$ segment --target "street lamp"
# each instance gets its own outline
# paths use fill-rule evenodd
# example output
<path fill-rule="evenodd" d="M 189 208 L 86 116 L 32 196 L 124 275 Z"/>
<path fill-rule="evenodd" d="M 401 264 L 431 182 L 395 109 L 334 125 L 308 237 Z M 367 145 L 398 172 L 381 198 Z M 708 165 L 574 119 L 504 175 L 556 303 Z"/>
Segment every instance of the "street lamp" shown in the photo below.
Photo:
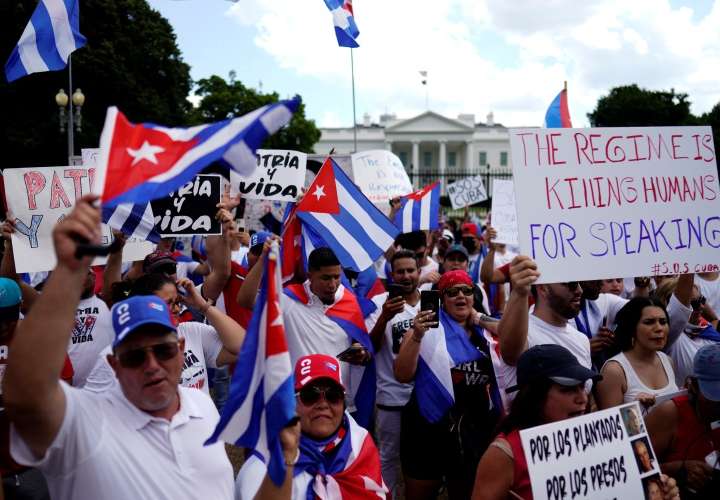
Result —
<path fill-rule="evenodd" d="M 68 160 L 71 164 L 74 153 L 74 131 L 82 132 L 82 118 L 81 111 L 85 101 L 85 97 L 80 88 L 77 88 L 71 97 L 61 88 L 54 98 L 59 110 L 59 123 L 60 133 L 64 133 L 67 129 L 68 137 Z M 69 104 L 69 110 L 65 110 Z"/>

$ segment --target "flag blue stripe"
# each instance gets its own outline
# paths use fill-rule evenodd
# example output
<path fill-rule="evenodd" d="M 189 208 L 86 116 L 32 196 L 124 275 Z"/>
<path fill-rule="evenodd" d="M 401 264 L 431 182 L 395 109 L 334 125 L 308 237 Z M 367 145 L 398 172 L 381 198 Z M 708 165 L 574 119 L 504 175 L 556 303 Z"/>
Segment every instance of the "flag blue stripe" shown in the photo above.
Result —
<path fill-rule="evenodd" d="M 371 425 L 374 412 L 376 390 L 377 388 L 376 365 L 374 356 L 371 361 L 364 369 L 362 377 L 355 396 L 355 403 L 356 411 L 353 416 L 358 424 L 369 430 Z"/>
<path fill-rule="evenodd" d="M 393 238 L 398 234 L 398 230 L 394 225 L 360 190 L 357 186 L 333 160 L 333 167 L 336 181 L 340 183 L 353 198 L 356 202 L 364 211 L 368 213 L 377 226 Z"/>
<path fill-rule="evenodd" d="M 454 366 L 479 359 L 483 355 L 472 344 L 468 338 L 464 328 L 451 318 L 445 311 L 441 309 L 440 314 L 440 320 L 443 326 L 447 350 Z"/>
<path fill-rule="evenodd" d="M 63 69 L 66 65 L 66 61 L 63 60 L 57 49 L 51 18 L 44 3 L 41 0 L 30 21 L 35 29 L 36 35 L 36 45 L 41 56 L 50 70 L 58 70 Z"/>
<path fill-rule="evenodd" d="M 265 409 L 266 417 L 266 433 L 268 437 L 268 448 L 270 451 L 270 458 L 268 466 L 268 473 L 272 481 L 276 484 L 282 484 L 286 471 L 284 457 L 282 451 L 282 446 L 279 437 L 280 433 L 283 429 L 296 413 L 296 408 L 294 392 L 294 381 L 293 377 L 288 377 L 281 385 L 270 397 L 267 401 Z"/>
<path fill-rule="evenodd" d="M 351 35 L 341 28 L 336 26 L 335 29 L 336 38 L 339 46 L 343 47 L 354 48 L 360 47 L 355 39 Z"/>
<path fill-rule="evenodd" d="M 418 231 L 422 229 L 421 224 L 421 214 L 423 206 L 426 202 L 425 198 L 415 202 L 412 207 L 412 211 L 411 226 L 410 231 Z"/>
<path fill-rule="evenodd" d="M 436 422 L 445 416 L 454 403 L 454 398 L 442 384 L 422 357 L 418 357 L 415 378 L 415 388 L 419 409 L 424 418 L 431 422 Z"/>
<path fill-rule="evenodd" d="M 439 228 L 440 196 L 440 184 L 436 188 L 431 191 L 430 200 L 430 230 L 434 230 Z"/>
<path fill-rule="evenodd" d="M 336 238 L 334 234 L 327 230 L 324 225 L 309 212 L 296 212 L 302 222 L 308 225 L 322 237 L 335 254 L 343 267 L 358 271 L 362 270 L 352 254 L 346 249 L 345 245 Z M 368 252 L 372 258 L 373 252 Z M 377 249 L 377 246 L 373 245 L 374 249 Z M 361 243 L 362 247 L 366 246 Z"/>
<path fill-rule="evenodd" d="M 133 234 L 142 220 L 142 217 L 147 207 L 147 203 L 143 204 L 137 203 L 133 205 L 131 212 L 120 230 L 125 234 Z"/>

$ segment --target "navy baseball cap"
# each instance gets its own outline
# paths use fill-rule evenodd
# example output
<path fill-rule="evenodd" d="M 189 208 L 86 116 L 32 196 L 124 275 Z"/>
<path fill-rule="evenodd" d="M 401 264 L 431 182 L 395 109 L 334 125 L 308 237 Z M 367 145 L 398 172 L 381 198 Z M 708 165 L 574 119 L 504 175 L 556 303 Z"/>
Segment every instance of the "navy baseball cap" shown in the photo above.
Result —
<path fill-rule="evenodd" d="M 128 335 L 138 328 L 145 325 L 154 324 L 171 331 L 176 332 L 176 327 L 172 320 L 171 315 L 166 303 L 158 297 L 154 295 L 148 295 L 144 296 L 135 296 L 114 304 L 111 311 L 113 327 L 115 334 L 115 338 L 113 342 L 113 348 L 117 347 Z"/>
<path fill-rule="evenodd" d="M 693 376 L 697 379 L 700 391 L 706 399 L 716 402 L 720 402 L 720 344 L 715 343 L 703 347 L 697 351 L 694 358 L 693 367 Z"/>
<path fill-rule="evenodd" d="M 273 236 L 273 233 L 266 231 L 258 231 L 251 236 L 250 241 L 250 249 L 258 245 L 263 245 L 269 238 Z"/>
<path fill-rule="evenodd" d="M 585 382 L 590 379 L 598 380 L 602 378 L 600 374 L 580 364 L 576 357 L 568 349 L 556 344 L 545 344 L 532 347 L 523 353 L 520 357 L 517 364 L 517 384 L 506 389 L 507 394 L 513 392 L 537 379 L 549 379 L 558 384 L 568 386 L 574 386 Z"/>
<path fill-rule="evenodd" d="M 469 255 L 467 250 L 463 245 L 457 244 L 453 244 L 446 250 L 445 254 L 445 258 L 454 253 L 458 253 L 462 254 L 465 258 L 465 260 L 469 260 Z"/>

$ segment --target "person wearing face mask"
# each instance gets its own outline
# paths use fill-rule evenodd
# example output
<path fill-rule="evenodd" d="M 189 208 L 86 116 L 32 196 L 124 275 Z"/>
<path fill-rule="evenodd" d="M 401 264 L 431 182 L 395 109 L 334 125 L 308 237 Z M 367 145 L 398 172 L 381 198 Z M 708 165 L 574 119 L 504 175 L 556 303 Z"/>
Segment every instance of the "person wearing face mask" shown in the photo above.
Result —
<path fill-rule="evenodd" d="M 300 432 L 299 440 L 287 435 L 290 431 L 287 427 L 281 434 L 281 441 L 287 469 L 285 484 L 275 487 L 266 478 L 267 467 L 256 454 L 251 455 L 243 465 L 236 479 L 236 500 L 243 500 L 271 498 L 275 500 L 289 499 L 302 500 L 309 498 L 387 498 L 388 490 L 382 478 L 378 451 L 369 433 L 355 422 L 345 408 L 345 388 L 340 379 L 340 365 L 335 357 L 319 354 L 313 354 L 299 358 L 295 366 L 295 385 Z M 262 496 L 261 486 L 276 488 L 272 496 Z"/>
<path fill-rule="evenodd" d="M 604 409 L 638 400 L 646 409 L 653 408 L 657 396 L 675 393 L 679 390 L 676 384 L 671 358 L 662 351 L 667 341 L 669 329 L 669 320 L 667 312 L 661 303 L 654 299 L 639 297 L 630 300 L 618 313 L 614 344 L 621 352 L 608 360 L 602 368 L 603 380 L 598 383 L 596 395 L 599 409 Z"/>
<path fill-rule="evenodd" d="M 598 373 L 580 364 L 573 354 L 561 346 L 555 344 L 535 345 L 523 353 L 517 362 L 517 385 L 508 390 L 517 391 L 509 413 L 499 425 L 500 433 L 484 454 L 479 464 L 472 496 L 472 500 L 499 500 L 508 498 L 533 499 L 527 463 L 520 437 L 521 430 L 545 424 L 557 422 L 585 414 L 588 403 L 588 396 L 585 390 L 587 381 L 601 378 Z M 668 500 L 679 498 L 675 480 L 661 475 L 662 497 Z"/>
<path fill-rule="evenodd" d="M 470 496 L 476 466 L 483 452 L 492 439 L 492 431 L 504 410 L 493 366 L 489 345 L 480 326 L 480 316 L 473 308 L 473 283 L 466 272 L 457 270 L 444 273 L 438 284 L 441 297 L 439 319 L 432 310 L 420 311 L 415 317 L 412 328 L 405 335 L 395 362 L 395 378 L 402 383 L 415 382 L 409 403 L 403 408 L 400 442 L 400 453 L 407 498 L 422 499 L 435 498 L 442 484 L 446 483 L 449 499 L 465 499 Z"/>

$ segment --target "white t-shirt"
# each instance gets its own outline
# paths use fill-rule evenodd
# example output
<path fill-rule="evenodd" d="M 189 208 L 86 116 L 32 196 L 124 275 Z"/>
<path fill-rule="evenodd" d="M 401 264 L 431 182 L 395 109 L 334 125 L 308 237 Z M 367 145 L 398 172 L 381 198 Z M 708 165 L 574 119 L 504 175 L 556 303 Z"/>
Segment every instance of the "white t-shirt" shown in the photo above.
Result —
<path fill-rule="evenodd" d="M 76 309 L 75 322 L 67 351 L 73 366 L 74 373 L 73 380 L 73 385 L 82 388 L 95 364 L 99 354 L 105 347 L 111 344 L 114 338 L 111 315 L 104 301 L 94 295 L 80 301 Z"/>
<path fill-rule="evenodd" d="M 528 348 L 538 345 L 545 344 L 555 344 L 563 346 L 571 352 L 577 359 L 579 363 L 588 368 L 592 367 L 589 338 L 569 324 L 562 327 L 553 326 L 538 317 L 534 314 L 530 314 L 529 318 L 528 333 Z"/>
<path fill-rule="evenodd" d="M 697 285 L 702 295 L 706 297 L 708 305 L 718 314 L 720 314 L 720 278 L 713 281 L 707 280 L 698 275 L 695 275 L 694 283 Z"/>
<path fill-rule="evenodd" d="M 403 311 L 395 315 L 387 324 L 383 334 L 384 338 L 382 346 L 376 353 L 376 367 L 377 383 L 376 404 L 391 406 L 403 406 L 409 401 L 413 387 L 413 383 L 401 383 L 396 380 L 394 374 L 394 361 L 398 354 L 400 345 L 405 334 L 413 325 L 413 321 L 420 309 L 420 301 L 413 307 L 406 302 Z M 382 307 L 388 296 L 388 292 L 373 297 L 373 301 L 378 307 L 377 311 L 382 311 Z M 380 314 L 374 314 L 374 320 L 370 322 L 366 321 L 367 329 L 371 330 Z"/>
<path fill-rule="evenodd" d="M 695 355 L 699 349 L 705 346 L 715 344 L 715 341 L 701 338 L 691 338 L 688 334 L 682 333 L 669 349 L 669 353 L 675 364 L 675 381 L 678 387 L 684 387 L 686 378 L 693 374 L 693 363 Z"/>
<path fill-rule="evenodd" d="M 581 331 L 583 325 L 589 324 L 589 331 L 594 338 L 605 319 L 606 325 L 609 329 L 615 322 L 615 318 L 618 312 L 629 300 L 607 293 L 600 293 L 597 299 L 593 301 L 584 301 L 583 307 L 576 317 L 568 321 L 571 326 Z"/>
<path fill-rule="evenodd" d="M 432 272 L 437 272 L 439 268 L 439 264 L 435 260 L 430 257 L 427 257 L 428 263 L 420 268 L 420 279 Z"/>
<path fill-rule="evenodd" d="M 653 389 L 644 384 L 635 371 L 630 362 L 625 355 L 625 353 L 621 352 L 607 361 L 606 364 L 611 361 L 619 363 L 625 374 L 626 383 L 627 389 L 624 395 L 623 403 L 630 403 L 638 400 L 641 393 L 657 396 L 676 393 L 679 390 L 675 380 L 675 375 L 670 358 L 664 353 L 660 352 L 656 353 L 660 360 L 668 381 L 667 385 L 659 389 Z"/>
<path fill-rule="evenodd" d="M 197 322 L 185 322 L 178 325 L 178 334 L 185 339 L 184 363 L 180 383 L 183 387 L 199 389 L 209 395 L 207 367 L 216 368 L 217 358 L 223 347 L 222 343 L 217 332 L 212 326 Z M 88 379 L 84 389 L 91 392 L 103 392 L 116 385 L 117 381 L 115 374 L 107 360 L 107 355 L 112 353 L 112 347 L 108 346 L 98 356 L 94 367 Z"/>
<path fill-rule="evenodd" d="M 494 372 L 505 411 L 509 413 L 511 401 L 514 397 L 506 393 L 506 389 L 516 383 L 516 368 L 504 362 L 500 352 L 499 343 L 499 337 L 495 336 L 485 328 L 483 331 L 484 337 L 489 346 Z"/>
<path fill-rule="evenodd" d="M 46 478 L 51 498 L 61 500 L 102 498 L 111 500 L 135 498 L 162 500 L 196 499 L 200 497 L 216 499 L 232 499 L 234 490 L 233 471 L 222 442 L 207 446 L 203 444 L 214 430 L 219 418 L 217 411 L 210 398 L 198 391 L 179 388 L 180 408 L 170 421 L 153 417 L 140 410 L 127 400 L 118 386 L 101 394 L 78 390 L 61 383 L 67 402 L 63 422 L 45 456 L 38 460 L 12 426 L 10 434 L 11 455 L 19 463 L 38 468 Z"/>

